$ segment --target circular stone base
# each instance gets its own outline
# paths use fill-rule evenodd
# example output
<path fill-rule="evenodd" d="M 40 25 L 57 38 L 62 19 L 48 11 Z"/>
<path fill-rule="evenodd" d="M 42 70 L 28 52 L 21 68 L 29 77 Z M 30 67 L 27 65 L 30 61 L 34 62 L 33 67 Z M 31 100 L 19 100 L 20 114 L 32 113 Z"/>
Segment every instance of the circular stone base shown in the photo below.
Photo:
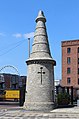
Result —
<path fill-rule="evenodd" d="M 42 111 L 50 110 L 54 109 L 54 103 L 52 102 L 27 102 L 27 104 L 26 102 L 24 106 L 26 110 L 37 110 L 39 111 L 42 110 L 40 111 L 44 110 Z"/>

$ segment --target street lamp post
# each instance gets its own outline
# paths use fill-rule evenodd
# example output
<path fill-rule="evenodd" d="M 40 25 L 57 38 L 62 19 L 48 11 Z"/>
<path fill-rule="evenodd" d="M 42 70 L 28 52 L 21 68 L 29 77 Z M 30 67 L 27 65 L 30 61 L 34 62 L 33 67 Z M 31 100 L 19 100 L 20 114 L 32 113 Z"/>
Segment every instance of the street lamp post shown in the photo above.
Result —
<path fill-rule="evenodd" d="M 30 58 L 30 38 L 28 38 L 28 54 Z"/>

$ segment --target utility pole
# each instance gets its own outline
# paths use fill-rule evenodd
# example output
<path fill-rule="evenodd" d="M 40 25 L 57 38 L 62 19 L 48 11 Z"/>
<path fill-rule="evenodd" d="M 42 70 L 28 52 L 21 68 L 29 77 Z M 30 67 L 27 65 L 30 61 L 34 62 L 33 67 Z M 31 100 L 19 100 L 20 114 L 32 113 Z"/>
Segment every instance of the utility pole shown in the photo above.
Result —
<path fill-rule="evenodd" d="M 28 55 L 30 59 L 30 38 L 28 38 Z"/>

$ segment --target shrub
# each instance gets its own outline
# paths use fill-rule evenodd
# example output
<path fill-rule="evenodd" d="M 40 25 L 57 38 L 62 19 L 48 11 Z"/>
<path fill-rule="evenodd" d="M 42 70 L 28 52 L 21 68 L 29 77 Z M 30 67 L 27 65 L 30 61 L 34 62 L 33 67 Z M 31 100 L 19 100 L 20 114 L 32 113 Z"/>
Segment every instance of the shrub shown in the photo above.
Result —
<path fill-rule="evenodd" d="M 70 102 L 70 95 L 68 93 L 64 92 L 65 93 L 59 93 L 57 96 L 57 101 L 58 105 L 68 105 Z"/>

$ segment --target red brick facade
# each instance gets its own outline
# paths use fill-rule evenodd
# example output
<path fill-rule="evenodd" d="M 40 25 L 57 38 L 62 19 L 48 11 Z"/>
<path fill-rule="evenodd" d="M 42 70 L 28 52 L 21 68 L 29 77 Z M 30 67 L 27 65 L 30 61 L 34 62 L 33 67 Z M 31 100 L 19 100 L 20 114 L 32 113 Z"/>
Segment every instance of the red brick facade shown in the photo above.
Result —
<path fill-rule="evenodd" d="M 61 85 L 64 86 L 74 86 L 72 87 L 77 88 L 78 87 L 79 89 L 79 40 L 72 40 L 68 41 L 63 41 L 62 44 L 62 78 Z"/>
<path fill-rule="evenodd" d="M 21 86 L 22 86 L 26 85 L 26 81 L 27 77 L 25 76 L 19 76 L 15 74 L 9 74 L 4 73 L 0 74 L 0 89 L 1 87 L 1 86 L 4 87 L 2 86 L 3 84 L 5 89 L 17 89 Z M 4 80 L 2 82 L 1 78 L 2 80 L 1 76 L 2 76 Z"/>

